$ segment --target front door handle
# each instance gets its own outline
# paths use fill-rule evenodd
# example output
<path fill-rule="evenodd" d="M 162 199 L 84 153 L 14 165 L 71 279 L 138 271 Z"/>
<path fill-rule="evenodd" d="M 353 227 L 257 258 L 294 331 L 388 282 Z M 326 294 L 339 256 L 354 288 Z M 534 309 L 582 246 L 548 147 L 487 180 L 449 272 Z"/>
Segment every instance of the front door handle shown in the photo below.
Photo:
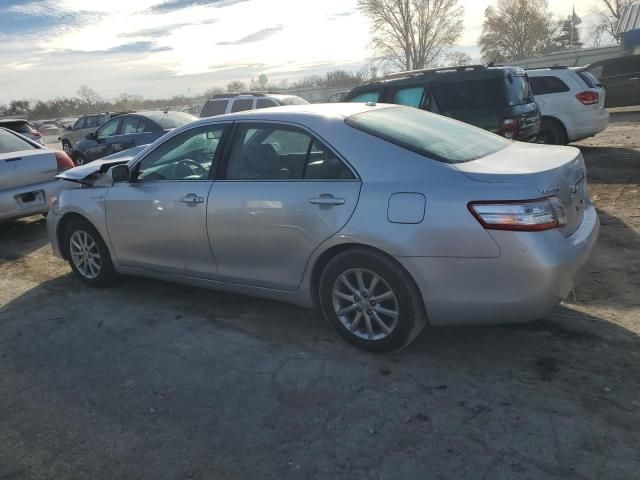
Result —
<path fill-rule="evenodd" d="M 345 198 L 337 198 L 329 194 L 325 194 L 318 197 L 311 198 L 309 201 L 311 204 L 322 205 L 345 205 Z"/>
<path fill-rule="evenodd" d="M 198 195 L 191 193 L 190 193 L 180 199 L 181 202 L 190 205 L 194 205 L 205 202 L 203 197 L 196 196 Z"/>

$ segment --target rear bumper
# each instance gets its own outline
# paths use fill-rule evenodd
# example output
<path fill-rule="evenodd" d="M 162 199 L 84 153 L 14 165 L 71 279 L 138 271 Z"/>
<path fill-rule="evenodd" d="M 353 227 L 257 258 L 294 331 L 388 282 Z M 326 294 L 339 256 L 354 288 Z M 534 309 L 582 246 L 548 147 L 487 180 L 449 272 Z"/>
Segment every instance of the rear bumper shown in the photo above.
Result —
<path fill-rule="evenodd" d="M 606 109 L 597 109 L 571 114 L 561 114 L 557 117 L 562 121 L 566 128 L 569 141 L 574 141 L 593 136 L 605 130 L 609 126 L 610 116 Z"/>
<path fill-rule="evenodd" d="M 458 258 L 402 257 L 397 258 L 412 275 L 421 291 L 431 325 L 460 325 L 518 323 L 530 321 L 544 317 L 572 290 L 577 275 L 588 259 L 597 238 L 599 230 L 599 220 L 595 209 L 590 203 L 586 208 L 582 225 L 567 239 L 557 230 L 542 232 L 516 232 L 496 231 L 490 232 L 502 251 L 498 258 Z"/>
<path fill-rule="evenodd" d="M 45 182 L 0 191 L 0 221 L 20 218 L 38 214 L 43 214 L 48 212 L 52 197 L 56 197 L 64 188 L 64 182 L 56 179 Z M 31 192 L 42 192 L 43 197 L 43 204 L 32 205 L 21 203 L 18 199 L 21 195 L 30 193 Z"/>

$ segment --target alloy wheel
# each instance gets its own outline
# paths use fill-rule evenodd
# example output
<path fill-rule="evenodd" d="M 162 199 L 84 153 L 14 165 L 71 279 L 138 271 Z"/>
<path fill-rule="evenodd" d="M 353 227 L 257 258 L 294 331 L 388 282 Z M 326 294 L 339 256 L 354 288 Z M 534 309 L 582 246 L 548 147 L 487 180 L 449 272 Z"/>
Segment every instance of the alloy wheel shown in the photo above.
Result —
<path fill-rule="evenodd" d="M 88 279 L 96 279 L 100 273 L 102 261 L 96 241 L 85 231 L 77 230 L 71 235 L 70 240 L 69 250 L 71 258 L 76 268 L 81 275 Z"/>
<path fill-rule="evenodd" d="M 342 325 L 354 335 L 365 340 L 380 340 L 389 336 L 396 327 L 399 317 L 399 304 L 396 294 L 385 280 L 376 273 L 363 269 L 350 269 L 341 274 L 334 283 L 332 293 L 333 308 Z"/>

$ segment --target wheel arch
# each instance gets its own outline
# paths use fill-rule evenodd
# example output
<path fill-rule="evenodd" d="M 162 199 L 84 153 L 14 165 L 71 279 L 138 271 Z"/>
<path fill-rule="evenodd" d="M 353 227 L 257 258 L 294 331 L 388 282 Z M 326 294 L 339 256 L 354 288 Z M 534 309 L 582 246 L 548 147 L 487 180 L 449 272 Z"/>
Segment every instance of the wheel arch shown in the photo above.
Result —
<path fill-rule="evenodd" d="M 74 220 L 78 220 L 86 222 L 96 229 L 97 232 L 100 233 L 99 229 L 85 216 L 76 212 L 69 212 L 64 214 L 58 222 L 56 228 L 56 238 L 60 247 L 60 252 L 62 256 L 65 260 L 68 260 L 68 246 L 64 240 L 64 235 L 67 228 L 70 223 Z"/>
<path fill-rule="evenodd" d="M 379 248 L 370 245 L 354 242 L 348 242 L 331 246 L 321 253 L 315 261 L 311 270 L 310 280 L 310 292 L 314 307 L 318 310 L 320 306 L 319 295 L 319 288 L 320 278 L 323 271 L 330 261 L 338 255 L 350 250 L 368 250 L 384 256 L 395 264 L 399 268 L 404 271 L 411 280 L 417 292 L 419 292 L 420 301 L 425 318 L 427 318 L 425 300 L 422 295 L 421 291 L 410 272 L 399 262 L 391 255 Z"/>
<path fill-rule="evenodd" d="M 562 120 L 555 116 L 549 115 L 541 115 L 541 123 L 545 121 L 553 123 L 559 126 L 562 130 L 564 137 L 565 145 L 571 141 L 569 135 L 569 133 L 565 124 Z"/>

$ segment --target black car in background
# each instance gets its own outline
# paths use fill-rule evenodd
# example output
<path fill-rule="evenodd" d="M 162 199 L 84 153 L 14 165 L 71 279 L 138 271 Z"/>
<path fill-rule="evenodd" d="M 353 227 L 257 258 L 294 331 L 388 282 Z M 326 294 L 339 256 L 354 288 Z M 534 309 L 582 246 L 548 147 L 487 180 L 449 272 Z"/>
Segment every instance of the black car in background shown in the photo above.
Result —
<path fill-rule="evenodd" d="M 595 77 L 599 82 L 605 86 L 607 90 L 605 102 L 605 107 L 619 107 L 636 105 L 640 105 L 640 55 L 629 55 L 595 62 L 585 67 L 581 70 L 589 73 Z"/>
<path fill-rule="evenodd" d="M 96 130 L 87 134 L 85 139 L 78 142 L 73 145 L 72 157 L 76 165 L 81 165 L 137 146 L 149 144 L 153 142 L 169 131 L 190 122 L 197 120 L 195 116 L 181 112 L 169 111 L 145 111 L 119 115 L 106 122 Z"/>
<path fill-rule="evenodd" d="M 475 65 L 456 67 L 402 72 L 386 76 L 383 80 L 356 87 L 345 97 L 344 102 L 374 102 L 398 104 L 411 106 L 454 118 L 514 140 L 531 141 L 535 140 L 540 130 L 540 115 L 525 71 L 517 67 L 489 67 Z"/>

